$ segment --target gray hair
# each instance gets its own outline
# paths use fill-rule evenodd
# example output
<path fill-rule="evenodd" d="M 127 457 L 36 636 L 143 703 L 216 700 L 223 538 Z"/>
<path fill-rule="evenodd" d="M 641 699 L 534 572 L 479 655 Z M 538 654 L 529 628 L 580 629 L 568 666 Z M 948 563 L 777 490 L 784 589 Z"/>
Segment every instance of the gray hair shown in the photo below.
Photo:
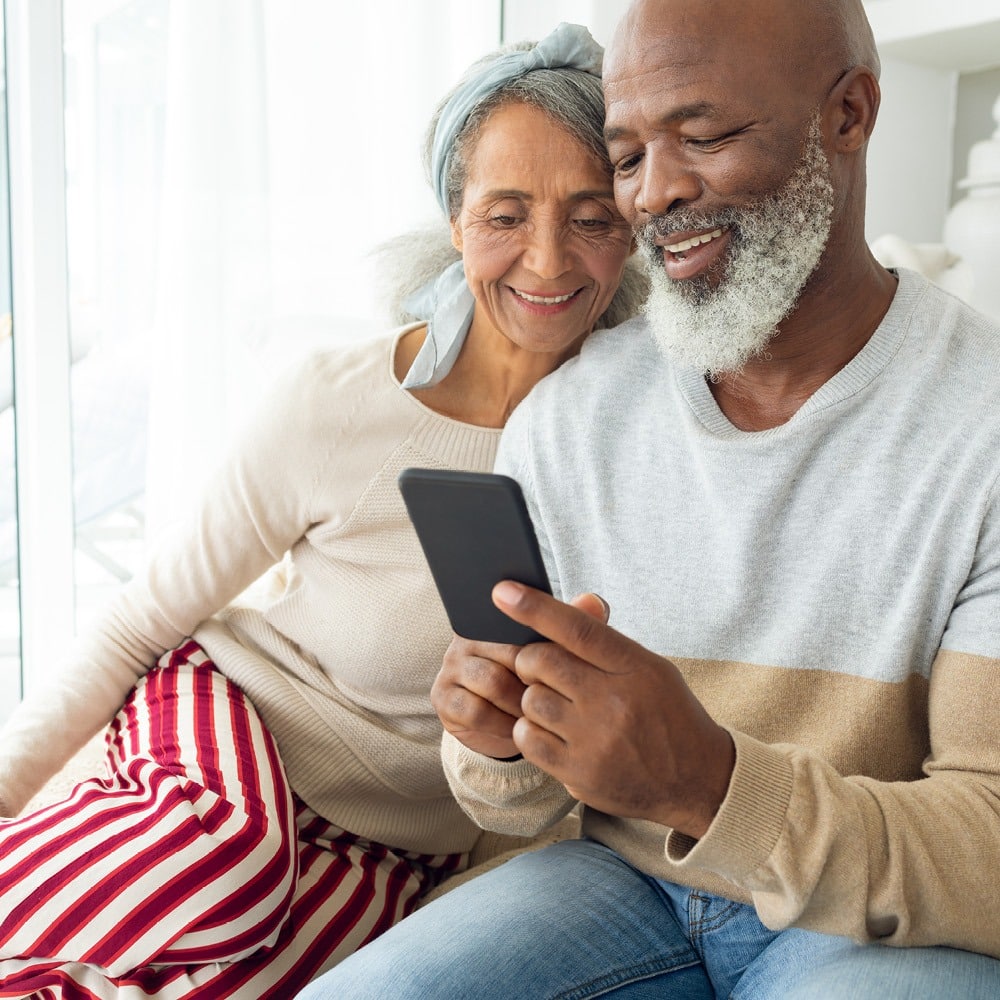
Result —
<path fill-rule="evenodd" d="M 485 96 L 470 113 L 455 140 L 445 184 L 449 216 L 454 219 L 460 210 L 468 172 L 468 163 L 481 129 L 492 114 L 502 106 L 512 103 L 529 104 L 544 112 L 567 131 L 602 163 L 606 163 L 608 177 L 612 172 L 603 137 L 605 113 L 602 85 L 599 78 L 588 72 L 568 67 L 556 69 L 539 69 L 511 80 Z M 527 51 L 534 47 L 533 41 L 506 45 L 477 61 L 439 103 L 425 133 L 423 160 L 425 172 L 432 185 L 431 167 L 434 138 L 443 111 L 468 77 L 477 75 L 484 65 L 512 52 Z"/>
<path fill-rule="evenodd" d="M 531 104 L 551 117 L 604 165 L 609 179 L 613 173 L 603 138 L 605 111 L 601 80 L 588 72 L 566 67 L 555 70 L 539 69 L 510 81 L 488 95 L 473 109 L 456 138 L 446 181 L 449 220 L 415 230 L 389 241 L 376 248 L 377 267 L 376 286 L 377 299 L 392 323 L 405 323 L 419 319 L 404 309 L 403 300 L 462 257 L 452 244 L 449 222 L 459 214 L 468 177 L 468 165 L 482 127 L 497 109 L 513 103 Z M 596 328 L 615 326 L 639 312 L 649 292 L 649 282 L 644 262 L 635 254 L 626 264 L 621 284 L 607 310 L 596 324 Z M 464 81 L 464 76 L 437 106 L 424 136 L 423 165 L 431 184 L 431 154 L 436 128 L 443 110 Z M 473 64 L 465 76 L 476 73 L 483 65 L 510 52 L 531 50 L 533 42 L 507 44 Z"/>

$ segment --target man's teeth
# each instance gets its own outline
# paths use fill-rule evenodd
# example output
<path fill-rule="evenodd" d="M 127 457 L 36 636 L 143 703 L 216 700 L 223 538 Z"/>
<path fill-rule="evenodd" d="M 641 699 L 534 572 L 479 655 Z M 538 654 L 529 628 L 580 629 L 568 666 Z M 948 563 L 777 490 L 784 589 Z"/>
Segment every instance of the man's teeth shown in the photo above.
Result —
<path fill-rule="evenodd" d="M 519 291 L 514 289 L 516 295 L 529 302 L 535 304 L 551 305 L 565 302 L 572 298 L 576 293 L 572 292 L 567 294 L 557 296 L 549 297 L 533 295 Z"/>
<path fill-rule="evenodd" d="M 700 236 L 696 236 L 678 243 L 664 246 L 667 251 L 678 254 L 708 242 L 722 235 L 723 230 L 721 228 Z"/>

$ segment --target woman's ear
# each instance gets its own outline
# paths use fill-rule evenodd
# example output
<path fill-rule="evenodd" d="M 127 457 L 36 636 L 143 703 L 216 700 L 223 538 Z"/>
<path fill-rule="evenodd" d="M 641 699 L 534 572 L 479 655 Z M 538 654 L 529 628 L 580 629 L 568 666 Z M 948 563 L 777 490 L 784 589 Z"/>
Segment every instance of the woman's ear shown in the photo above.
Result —
<path fill-rule="evenodd" d="M 867 67 L 857 66 L 846 72 L 831 91 L 827 103 L 828 114 L 832 116 L 833 129 L 830 136 L 836 151 L 843 153 L 856 152 L 864 146 L 873 131 L 880 103 L 880 87 L 874 74 Z"/>
<path fill-rule="evenodd" d="M 457 218 L 452 218 L 450 222 L 451 236 L 451 241 L 455 249 L 461 254 L 463 253 L 463 241 L 462 230 Z"/>

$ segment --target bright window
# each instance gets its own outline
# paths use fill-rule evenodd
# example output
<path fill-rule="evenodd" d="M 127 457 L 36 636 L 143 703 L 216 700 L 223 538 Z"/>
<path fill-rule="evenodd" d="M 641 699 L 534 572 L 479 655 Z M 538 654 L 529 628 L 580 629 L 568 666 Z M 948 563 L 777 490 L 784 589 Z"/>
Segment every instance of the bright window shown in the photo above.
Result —
<path fill-rule="evenodd" d="M 498 43 L 501 2 L 367 0 L 363 5 L 309 0 L 9 0 L 17 33 L 18 111 L 12 116 L 14 243 L 44 242 L 14 273 L 14 344 L 20 351 L 17 406 L 22 462 L 22 573 L 23 664 L 27 684 L 54 666 L 78 629 L 136 567 L 152 534 L 186 507 L 274 371 L 316 345 L 369 335 L 384 325 L 372 296 L 369 251 L 382 240 L 433 217 L 437 211 L 418 164 L 421 135 L 436 101 L 469 62 Z M 0 692 L 8 709 L 18 695 L 18 574 L 0 578 Z M 5 427 L 0 423 L 0 514 L 13 543 L 13 415 L 7 454 L 3 452 Z M 59 136 L 49 129 L 53 107 L 65 123 Z M 5 344 L 0 328 L 0 405 Z M 0 259 L 0 317 L 6 272 Z"/>

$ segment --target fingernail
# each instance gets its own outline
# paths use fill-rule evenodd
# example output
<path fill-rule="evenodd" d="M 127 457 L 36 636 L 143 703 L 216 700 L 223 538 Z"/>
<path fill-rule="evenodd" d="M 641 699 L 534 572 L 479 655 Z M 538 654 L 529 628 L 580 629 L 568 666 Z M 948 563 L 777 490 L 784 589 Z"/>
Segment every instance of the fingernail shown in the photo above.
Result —
<path fill-rule="evenodd" d="M 520 599 L 522 592 L 521 587 L 517 584 L 511 581 L 502 581 L 495 586 L 493 590 L 493 596 L 496 601 L 512 607 L 517 605 Z"/>
<path fill-rule="evenodd" d="M 610 616 L 610 611 L 611 611 L 609 603 L 600 595 L 595 593 L 594 595 L 601 603 L 604 609 L 605 617 L 606 618 Z"/>

